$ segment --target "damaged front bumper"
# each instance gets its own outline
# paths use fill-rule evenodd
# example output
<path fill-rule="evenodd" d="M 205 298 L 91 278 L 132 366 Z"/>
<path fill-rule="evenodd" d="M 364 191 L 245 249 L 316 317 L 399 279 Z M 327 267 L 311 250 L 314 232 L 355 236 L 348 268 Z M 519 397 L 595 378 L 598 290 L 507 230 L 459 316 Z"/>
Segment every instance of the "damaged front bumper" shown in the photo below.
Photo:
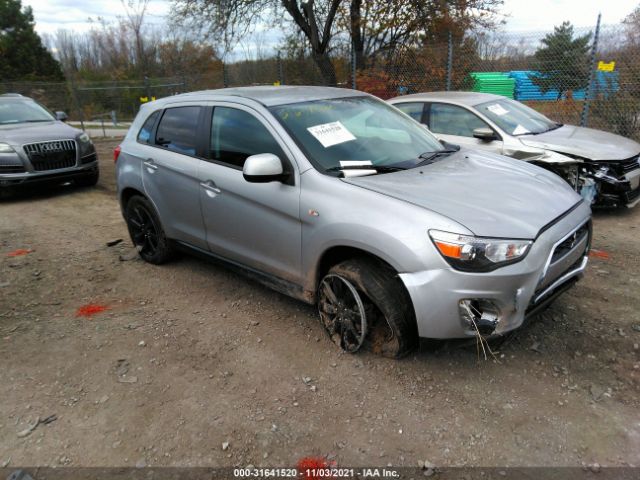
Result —
<path fill-rule="evenodd" d="M 525 258 L 519 262 L 488 273 L 469 273 L 447 268 L 400 274 L 413 303 L 420 337 L 441 339 L 466 338 L 476 335 L 478 331 L 484 335 L 499 335 L 520 327 L 524 321 L 554 300 L 558 295 L 569 288 L 582 276 L 587 264 L 591 236 L 590 209 L 585 202 L 539 235 Z"/>
<path fill-rule="evenodd" d="M 624 206 L 631 208 L 640 203 L 640 161 L 637 156 L 634 158 L 618 162 L 586 162 L 581 166 L 582 176 L 595 182 L 596 194 L 593 205 L 600 207 L 615 207 Z"/>

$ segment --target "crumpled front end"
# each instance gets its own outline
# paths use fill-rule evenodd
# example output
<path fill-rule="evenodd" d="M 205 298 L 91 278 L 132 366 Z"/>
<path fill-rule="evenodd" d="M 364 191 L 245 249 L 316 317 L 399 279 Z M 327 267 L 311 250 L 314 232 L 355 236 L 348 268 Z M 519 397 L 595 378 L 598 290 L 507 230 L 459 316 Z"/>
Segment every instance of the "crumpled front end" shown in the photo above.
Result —
<path fill-rule="evenodd" d="M 400 274 L 414 306 L 419 334 L 421 337 L 442 339 L 463 338 L 478 335 L 499 335 L 520 327 L 527 318 L 533 315 L 580 279 L 587 265 L 591 236 L 590 208 L 582 201 L 579 206 L 547 228 L 536 238 L 527 256 L 520 262 L 485 273 L 464 272 L 446 267 L 418 272 Z"/>

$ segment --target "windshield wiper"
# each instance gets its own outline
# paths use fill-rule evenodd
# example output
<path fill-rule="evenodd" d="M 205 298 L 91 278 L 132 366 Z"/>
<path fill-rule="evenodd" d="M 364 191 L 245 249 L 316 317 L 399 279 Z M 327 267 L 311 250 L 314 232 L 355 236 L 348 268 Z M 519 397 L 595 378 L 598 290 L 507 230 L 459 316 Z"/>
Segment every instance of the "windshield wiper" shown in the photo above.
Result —
<path fill-rule="evenodd" d="M 375 170 L 379 173 L 389 173 L 398 171 L 405 170 L 405 168 L 399 167 L 386 166 L 366 165 L 350 165 L 346 166 L 335 166 L 325 169 L 325 173 L 333 172 L 337 172 L 345 170 Z"/>
<path fill-rule="evenodd" d="M 25 120 L 21 122 L 17 122 L 20 123 L 30 123 L 45 122 L 49 122 L 54 120 L 38 119 L 34 119 L 32 120 Z"/>
<path fill-rule="evenodd" d="M 458 149 L 446 149 L 438 151 L 421 153 L 418 157 L 421 161 L 415 166 L 417 167 L 427 165 L 435 162 L 439 158 L 437 157 L 447 156 L 458 151 Z"/>

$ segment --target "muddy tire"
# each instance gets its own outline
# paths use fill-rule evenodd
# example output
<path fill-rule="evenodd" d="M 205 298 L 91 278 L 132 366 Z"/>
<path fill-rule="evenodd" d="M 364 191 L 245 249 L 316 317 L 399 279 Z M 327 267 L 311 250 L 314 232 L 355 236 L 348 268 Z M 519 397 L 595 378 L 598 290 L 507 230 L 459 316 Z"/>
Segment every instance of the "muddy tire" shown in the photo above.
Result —
<path fill-rule="evenodd" d="M 412 303 L 403 285 L 396 272 L 384 263 L 368 258 L 359 258 L 345 261 L 332 267 L 326 276 L 334 275 L 343 278 L 356 288 L 365 307 L 367 328 L 366 338 L 363 347 L 375 353 L 392 358 L 399 358 L 407 354 L 417 347 L 419 340 Z M 323 294 L 318 291 L 319 309 L 322 309 L 321 302 Z M 322 288 L 322 280 L 319 287 Z"/>
<path fill-rule="evenodd" d="M 125 208 L 124 215 L 132 241 L 142 259 L 153 264 L 162 264 L 169 260 L 173 254 L 173 250 L 171 242 L 166 236 L 158 216 L 152 204 L 146 198 L 136 195 L 129 199 Z"/>

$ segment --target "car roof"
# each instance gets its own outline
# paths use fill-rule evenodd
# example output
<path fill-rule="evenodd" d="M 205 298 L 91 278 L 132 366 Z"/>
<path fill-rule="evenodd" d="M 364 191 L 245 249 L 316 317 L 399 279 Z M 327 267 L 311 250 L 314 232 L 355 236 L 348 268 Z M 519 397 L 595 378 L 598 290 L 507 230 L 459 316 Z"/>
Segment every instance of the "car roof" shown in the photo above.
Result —
<path fill-rule="evenodd" d="M 239 87 L 199 91 L 182 94 L 161 99 L 153 103 L 159 106 L 165 103 L 172 103 L 177 101 L 214 100 L 226 97 L 239 97 L 256 101 L 268 107 L 273 106 L 316 100 L 340 98 L 359 96 L 369 96 L 366 93 L 344 88 L 309 86 L 252 86 L 250 87 Z"/>
<path fill-rule="evenodd" d="M 507 97 L 493 94 L 478 92 L 454 92 L 440 91 L 438 92 L 429 92 L 406 95 L 391 99 L 390 102 L 419 101 L 446 101 L 459 104 L 471 106 L 494 100 L 503 100 Z"/>

